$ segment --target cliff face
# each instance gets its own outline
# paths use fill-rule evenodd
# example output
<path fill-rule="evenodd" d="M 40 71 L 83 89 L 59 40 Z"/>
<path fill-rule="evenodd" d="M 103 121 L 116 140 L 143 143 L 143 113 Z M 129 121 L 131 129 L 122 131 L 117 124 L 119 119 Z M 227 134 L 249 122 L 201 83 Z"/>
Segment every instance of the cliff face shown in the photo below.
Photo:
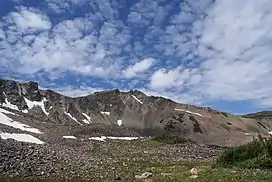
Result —
<path fill-rule="evenodd" d="M 148 96 L 139 91 L 122 92 L 118 90 L 113 90 L 98 92 L 92 94 L 84 97 L 71 98 L 57 93 L 51 90 L 39 90 L 37 83 L 33 82 L 25 83 L 21 83 L 9 80 L 0 80 L 0 103 L 2 108 L 16 114 L 10 117 L 16 118 L 26 124 L 33 125 L 46 132 L 56 136 L 60 133 L 66 133 L 68 132 L 87 135 L 101 135 L 105 134 L 118 135 L 139 135 L 150 136 L 164 134 L 178 135 L 188 137 L 198 142 L 205 143 L 228 145 L 233 145 L 243 143 L 249 140 L 258 133 L 267 134 L 269 129 L 263 126 L 262 123 L 250 118 L 240 117 L 206 108 L 197 107 L 190 105 L 177 103 L 165 98 L 159 97 Z"/>

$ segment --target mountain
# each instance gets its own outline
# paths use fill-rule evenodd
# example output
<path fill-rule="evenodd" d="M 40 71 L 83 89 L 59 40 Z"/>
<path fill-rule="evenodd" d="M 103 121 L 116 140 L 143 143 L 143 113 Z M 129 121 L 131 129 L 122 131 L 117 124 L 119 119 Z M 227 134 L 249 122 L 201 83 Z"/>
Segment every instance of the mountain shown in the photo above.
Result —
<path fill-rule="evenodd" d="M 258 120 L 259 123 L 263 123 L 265 128 L 266 127 L 272 128 L 272 111 L 261 111 L 261 112 L 246 114 L 248 115 L 244 115 L 245 118 L 250 118 Z"/>
<path fill-rule="evenodd" d="M 160 97 L 148 96 L 141 92 L 136 90 L 122 93 L 119 89 L 96 92 L 87 96 L 73 98 L 62 95 L 51 90 L 40 90 L 35 82 L 22 83 L 10 80 L 0 80 L 0 130 L 1 138 L 11 138 L 23 141 L 22 137 L 18 139 L 18 135 L 44 143 L 52 143 L 62 140 L 64 136 L 86 139 L 99 136 L 133 136 L 138 137 L 162 135 L 162 134 L 183 136 L 200 143 L 228 146 L 242 144 L 250 140 L 259 133 L 265 136 L 269 133 L 269 128 L 263 125 L 262 122 L 249 118 L 231 115 L 232 114 L 217 111 L 210 108 L 198 107 L 186 104 L 177 103 L 171 100 Z"/>

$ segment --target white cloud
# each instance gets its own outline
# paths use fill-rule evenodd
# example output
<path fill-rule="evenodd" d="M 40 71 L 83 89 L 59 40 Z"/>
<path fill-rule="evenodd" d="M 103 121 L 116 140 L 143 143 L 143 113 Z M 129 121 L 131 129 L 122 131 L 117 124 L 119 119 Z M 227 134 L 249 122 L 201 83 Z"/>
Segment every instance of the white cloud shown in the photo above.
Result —
<path fill-rule="evenodd" d="M 203 90 L 205 89 L 209 99 L 242 100 L 257 100 L 261 103 L 262 98 L 266 98 L 271 97 L 271 93 L 272 89 L 271 85 L 272 81 L 271 77 L 268 77 L 272 72 L 271 50 L 272 46 L 268 40 L 272 38 L 271 25 L 267 23 L 272 21 L 272 11 L 271 13 L 272 4 L 270 1 L 264 0 L 258 2 L 252 1 L 223 1 L 217 1 L 209 11 L 208 17 L 202 23 L 204 28 L 199 32 L 194 33 L 196 34 L 200 33 L 201 37 L 199 40 L 200 44 L 210 47 L 207 49 L 203 49 L 199 51 L 199 56 L 207 60 L 200 65 L 203 70 L 203 84 L 196 89 Z M 212 53 L 205 54 L 212 49 Z M 208 59 L 205 55 L 209 55 Z"/>
<path fill-rule="evenodd" d="M 193 95 L 186 93 L 178 91 L 168 91 L 156 90 L 141 88 L 138 90 L 140 90 L 146 94 L 146 95 L 151 96 L 155 96 L 162 97 L 173 100 L 173 101 L 186 104 L 192 104 L 201 106 L 205 106 L 203 102 L 197 95 Z"/>
<path fill-rule="evenodd" d="M 192 103 L 202 103 L 219 100 L 235 101 L 240 100 L 249 100 L 261 105 L 272 106 L 270 102 L 272 95 L 272 60 L 271 44 L 272 36 L 272 2 L 268 0 L 246 0 L 242 1 L 228 0 L 208 0 L 196 1 L 184 0 L 178 6 L 178 1 L 167 1 L 139 0 L 125 11 L 119 7 L 125 8 L 130 3 L 118 4 L 118 1 L 100 0 L 91 1 L 87 0 L 45 0 L 52 13 L 60 13 L 57 18 L 53 16 L 49 18 L 43 11 L 32 8 L 19 7 L 17 12 L 11 12 L 0 20 L 0 67 L 10 73 L 36 76 L 45 75 L 51 79 L 60 78 L 67 74 L 86 77 L 103 77 L 109 85 L 133 88 L 140 84 L 148 91 L 181 100 L 192 101 Z M 74 10 L 83 6 L 92 9 L 81 17 Z M 69 15 L 78 17 L 65 19 L 64 13 L 69 12 Z M 142 60 L 136 64 L 134 60 Z M 152 67 L 156 59 L 156 67 Z M 147 75 L 151 78 L 146 79 Z"/>
<path fill-rule="evenodd" d="M 185 86 L 188 86 L 198 84 L 201 80 L 201 76 L 197 69 L 189 69 L 181 67 L 177 67 L 169 70 L 163 68 L 158 70 L 154 72 L 150 79 L 150 81 L 149 88 L 152 89 L 157 90 L 155 89 L 164 90 L 175 88 L 175 89 L 179 88 L 178 91 L 181 92 Z"/>
<path fill-rule="evenodd" d="M 48 17 L 39 11 L 40 10 L 30 8 L 20 7 L 18 10 L 18 12 L 11 12 L 9 16 L 7 18 L 7 23 L 13 24 L 14 22 L 16 26 L 21 32 L 26 32 L 30 30 L 46 30 L 50 29 L 52 25 Z"/>
<path fill-rule="evenodd" d="M 271 42 L 272 34 L 271 30 L 272 26 L 268 22 L 272 22 L 272 3 L 268 0 L 257 1 L 251 0 L 245 1 L 223 0 L 219 0 L 212 4 L 207 3 L 205 4 L 198 3 L 188 6 L 184 5 L 182 11 L 172 19 L 173 24 L 166 28 L 166 34 L 162 39 L 161 45 L 157 47 L 167 56 L 175 54 L 175 56 L 183 56 L 189 53 L 195 58 L 188 61 L 193 64 L 188 64 L 183 60 L 179 63 L 187 67 L 190 73 L 190 77 L 182 84 L 189 96 L 196 96 L 201 100 L 209 101 L 216 100 L 226 100 L 230 101 L 243 100 L 250 100 L 255 102 L 260 105 L 272 106 L 272 103 L 268 104 L 267 100 L 270 100 L 272 91 L 272 80 L 270 76 L 272 72 L 271 50 L 272 46 Z M 175 69 L 159 70 L 152 75 L 150 82 L 150 88 L 171 89 L 171 91 L 177 89 L 176 94 L 180 93 L 180 83 L 179 72 L 176 68 Z M 200 15 L 207 15 L 204 17 Z M 161 82 L 158 80 L 165 80 Z"/>
<path fill-rule="evenodd" d="M 129 66 L 126 70 L 123 71 L 123 73 L 126 78 L 130 78 L 137 77 L 137 75 L 142 73 L 149 69 L 154 63 L 155 61 L 156 60 L 152 58 L 148 58 L 143 60 L 139 62 L 138 62 L 133 65 Z"/>
<path fill-rule="evenodd" d="M 96 36 L 97 32 L 94 28 L 92 22 L 88 17 L 85 19 L 81 18 L 77 18 L 69 20 L 65 20 L 53 26 L 50 31 L 44 31 L 36 35 L 32 32 L 49 26 L 43 26 L 41 22 L 33 21 L 40 17 L 40 12 L 32 10 L 31 12 L 32 18 L 26 18 L 32 20 L 26 24 L 22 24 L 18 13 L 11 13 L 5 18 L 4 25 L 9 29 L 13 30 L 5 32 L 9 37 L 0 42 L 0 47 L 4 47 L 0 51 L 0 55 L 3 55 L 3 60 L 0 65 L 7 65 L 17 72 L 25 74 L 35 74 L 40 71 L 44 71 L 48 73 L 48 75 L 54 75 L 53 72 L 62 73 L 67 71 L 88 76 L 104 76 L 111 75 L 113 71 L 118 72 L 120 65 L 114 63 L 113 56 L 117 56 L 129 38 L 126 31 L 116 31 L 121 27 L 116 23 L 105 23 L 101 26 L 100 35 L 99 37 Z M 15 25 L 10 25 L 10 20 L 12 20 L 16 18 L 16 22 L 20 22 Z M 26 35 L 21 36 L 27 28 L 27 30 L 31 27 L 32 33 L 31 31 Z M 28 13 L 24 12 L 26 8 L 21 8 L 24 15 Z M 46 23 L 42 22 L 46 25 L 51 25 L 50 21 Z M 45 21 L 45 17 L 39 19 Z"/>
<path fill-rule="evenodd" d="M 56 13 L 62 13 L 69 10 L 70 9 L 71 11 L 71 7 L 76 6 L 81 6 L 87 1 L 85 0 L 45 0 L 46 4 L 46 6 L 47 6 Z"/>
<path fill-rule="evenodd" d="M 64 94 L 62 95 L 73 97 L 77 97 L 89 95 L 95 92 L 104 90 L 106 89 L 100 88 L 96 88 L 85 86 L 78 86 L 78 87 L 67 85 L 69 86 L 63 86 L 56 88 L 52 88 L 59 93 Z M 45 89 L 47 88 L 43 88 L 41 89 Z"/>

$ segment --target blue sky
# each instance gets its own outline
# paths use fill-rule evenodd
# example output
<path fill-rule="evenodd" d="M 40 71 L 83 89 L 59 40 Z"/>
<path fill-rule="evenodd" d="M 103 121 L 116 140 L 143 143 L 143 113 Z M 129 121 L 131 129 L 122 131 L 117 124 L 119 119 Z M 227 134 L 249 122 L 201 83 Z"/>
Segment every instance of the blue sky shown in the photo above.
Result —
<path fill-rule="evenodd" d="M 179 102 L 209 107 L 233 113 L 246 113 L 255 111 L 272 109 L 272 23 L 272 2 L 268 0 L 182 0 L 46 0 L 0 0 L 0 77 L 26 81 L 38 81 L 42 88 L 50 88 L 70 96 L 77 96 L 84 95 L 100 90 L 118 88 L 122 90 L 138 89 L 148 94 L 163 96 Z"/>

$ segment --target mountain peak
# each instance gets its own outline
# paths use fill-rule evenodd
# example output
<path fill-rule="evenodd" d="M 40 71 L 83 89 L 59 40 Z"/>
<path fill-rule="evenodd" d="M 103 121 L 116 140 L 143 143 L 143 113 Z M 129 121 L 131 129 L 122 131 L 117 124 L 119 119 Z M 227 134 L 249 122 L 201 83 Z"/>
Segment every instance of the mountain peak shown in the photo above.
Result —
<path fill-rule="evenodd" d="M 231 141 L 231 145 L 236 143 L 246 141 L 249 136 L 244 133 L 268 133 L 268 128 L 264 127 L 255 120 L 221 113 L 213 110 L 205 109 L 191 105 L 178 103 L 171 100 L 160 97 L 147 96 L 142 92 L 138 90 L 131 90 L 126 92 L 122 92 L 118 89 L 107 90 L 93 93 L 87 96 L 73 98 L 62 95 L 51 90 L 39 90 L 37 82 L 30 82 L 22 83 L 10 80 L 1 80 L 0 95 L 1 108 L 11 110 L 16 110 L 16 118 L 21 120 L 30 125 L 34 124 L 51 133 L 50 127 L 53 130 L 64 127 L 69 127 L 69 131 L 78 132 L 78 135 L 92 135 L 92 128 L 98 124 L 104 127 L 94 130 L 101 135 L 134 135 L 151 136 L 163 134 L 186 136 L 191 138 L 199 142 L 225 145 Z M 117 129 L 112 130 L 112 127 L 117 127 Z"/>

